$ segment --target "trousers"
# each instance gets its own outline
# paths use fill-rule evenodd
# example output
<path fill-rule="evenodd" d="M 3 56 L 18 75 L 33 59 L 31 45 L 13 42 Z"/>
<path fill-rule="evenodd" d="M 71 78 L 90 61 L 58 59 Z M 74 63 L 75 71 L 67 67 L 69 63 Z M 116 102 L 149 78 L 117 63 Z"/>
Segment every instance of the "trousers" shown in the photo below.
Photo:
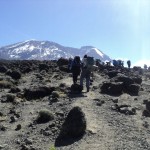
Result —
<path fill-rule="evenodd" d="M 90 71 L 86 69 L 82 69 L 81 75 L 80 78 L 80 85 L 83 86 L 83 80 L 86 79 L 86 86 L 88 89 L 90 85 L 90 81 L 91 71 Z"/>

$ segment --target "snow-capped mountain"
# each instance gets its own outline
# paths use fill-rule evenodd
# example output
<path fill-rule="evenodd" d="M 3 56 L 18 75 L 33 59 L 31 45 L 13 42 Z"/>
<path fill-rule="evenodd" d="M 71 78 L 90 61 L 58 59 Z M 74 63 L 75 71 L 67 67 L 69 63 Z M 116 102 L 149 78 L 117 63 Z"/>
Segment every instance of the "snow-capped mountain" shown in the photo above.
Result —
<path fill-rule="evenodd" d="M 45 41 L 27 40 L 29 41 L 26 41 L 3 47 L 0 48 L 0 58 L 5 59 L 12 59 L 29 60 L 33 59 L 44 60 L 58 60 L 60 57 L 67 58 L 73 57 L 77 55 L 81 57 L 81 58 L 86 54 L 90 56 L 92 56 L 97 59 L 99 59 L 103 61 L 109 61 L 111 60 L 110 57 L 105 54 L 97 48 L 96 48 L 92 46 L 84 46 L 79 49 L 78 48 L 66 47 L 56 43 L 55 42 Z"/>

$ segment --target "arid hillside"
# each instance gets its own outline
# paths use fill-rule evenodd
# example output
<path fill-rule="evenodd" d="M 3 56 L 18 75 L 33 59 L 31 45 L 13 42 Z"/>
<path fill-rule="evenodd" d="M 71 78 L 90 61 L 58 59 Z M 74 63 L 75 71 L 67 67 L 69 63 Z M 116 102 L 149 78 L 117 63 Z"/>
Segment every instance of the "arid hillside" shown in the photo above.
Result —
<path fill-rule="evenodd" d="M 52 150 L 53 148 L 57 150 L 146 150 L 150 149 L 150 88 L 150 72 L 137 67 L 129 69 L 125 68 L 110 66 L 106 66 L 100 65 L 91 78 L 90 92 L 86 92 L 85 86 L 82 92 L 78 92 L 78 85 L 72 87 L 72 75 L 67 68 L 67 61 L 62 59 L 58 61 L 39 61 L 35 60 L 25 61 L 27 60 L 19 61 L 20 60 L 11 61 L 1 60 L 0 63 L 0 149 L 5 150 Z"/>

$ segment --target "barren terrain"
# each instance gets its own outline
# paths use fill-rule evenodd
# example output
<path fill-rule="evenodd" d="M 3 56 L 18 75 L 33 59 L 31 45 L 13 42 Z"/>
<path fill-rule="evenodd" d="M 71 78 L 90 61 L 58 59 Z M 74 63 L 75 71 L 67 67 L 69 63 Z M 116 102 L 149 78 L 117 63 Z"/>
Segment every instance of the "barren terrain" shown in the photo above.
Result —
<path fill-rule="evenodd" d="M 54 145 L 59 150 L 125 150 L 145 150 L 150 149 L 150 104 L 150 78 L 145 78 L 144 74 L 134 74 L 134 71 L 126 69 L 105 66 L 101 66 L 94 74 L 90 88 L 90 92 L 86 93 L 86 88 L 80 93 L 71 92 L 72 80 L 72 74 L 68 72 L 65 65 L 59 66 L 61 65 L 55 62 L 45 61 L 42 62 L 38 61 L 2 61 L 0 69 L 0 149 L 7 150 L 49 150 Z M 70 110 L 77 106 L 80 108 L 85 115 L 86 127 L 84 135 L 78 137 L 62 138 L 60 142 L 58 138 L 62 129 L 62 126 Z M 51 117 L 48 121 L 39 123 L 37 119 L 41 110 L 46 110 L 50 112 Z"/>

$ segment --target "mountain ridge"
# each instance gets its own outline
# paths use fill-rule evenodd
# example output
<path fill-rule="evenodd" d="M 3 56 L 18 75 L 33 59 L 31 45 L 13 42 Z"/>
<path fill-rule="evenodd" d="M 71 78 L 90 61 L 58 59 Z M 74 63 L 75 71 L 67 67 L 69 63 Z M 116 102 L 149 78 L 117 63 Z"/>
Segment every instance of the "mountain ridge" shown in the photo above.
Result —
<path fill-rule="evenodd" d="M 25 40 L 27 41 L 20 42 L 13 44 L 1 47 L 0 48 L 0 58 L 9 59 L 29 60 L 35 59 L 40 60 L 58 60 L 60 57 L 67 58 L 73 57 L 77 55 L 81 57 L 82 57 L 86 54 L 102 61 L 111 61 L 111 58 L 107 55 L 97 48 L 93 46 L 81 46 L 81 48 L 77 48 L 64 46 L 59 44 L 55 42 L 44 40 L 46 41 L 30 40 Z"/>

